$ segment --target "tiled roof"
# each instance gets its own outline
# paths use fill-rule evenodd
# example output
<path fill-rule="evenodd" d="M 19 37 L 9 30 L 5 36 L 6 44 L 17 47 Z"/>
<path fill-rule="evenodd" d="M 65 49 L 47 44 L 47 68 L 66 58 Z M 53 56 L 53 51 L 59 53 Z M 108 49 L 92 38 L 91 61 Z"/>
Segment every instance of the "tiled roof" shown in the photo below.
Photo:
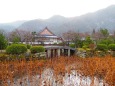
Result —
<path fill-rule="evenodd" d="M 39 32 L 38 35 L 43 36 L 55 36 L 55 34 L 53 34 L 46 26 L 46 28 Z"/>

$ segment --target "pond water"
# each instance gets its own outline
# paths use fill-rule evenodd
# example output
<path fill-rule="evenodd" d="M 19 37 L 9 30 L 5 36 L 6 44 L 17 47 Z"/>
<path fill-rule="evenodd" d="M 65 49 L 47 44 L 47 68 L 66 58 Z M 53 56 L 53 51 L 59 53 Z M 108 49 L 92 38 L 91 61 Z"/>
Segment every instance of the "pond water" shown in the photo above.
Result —
<path fill-rule="evenodd" d="M 103 84 L 103 80 L 100 80 L 95 77 L 94 76 L 94 81 L 91 81 L 93 80 L 89 77 L 84 77 L 79 74 L 74 70 L 72 70 L 70 74 L 66 73 L 65 75 L 59 75 L 56 77 L 54 77 L 54 75 L 53 70 L 49 69 L 45 69 L 47 70 L 44 70 L 42 74 L 41 73 L 41 77 L 40 75 L 32 76 L 33 77 L 26 76 L 22 78 L 18 79 L 14 79 L 14 83 L 10 83 L 10 81 L 8 81 L 8 86 L 110 86 L 106 84 Z"/>

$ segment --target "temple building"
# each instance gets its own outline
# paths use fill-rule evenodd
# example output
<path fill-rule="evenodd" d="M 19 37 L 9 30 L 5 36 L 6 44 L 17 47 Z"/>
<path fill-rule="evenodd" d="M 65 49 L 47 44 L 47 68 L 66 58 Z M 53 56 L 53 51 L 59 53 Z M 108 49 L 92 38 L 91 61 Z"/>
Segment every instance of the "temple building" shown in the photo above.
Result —
<path fill-rule="evenodd" d="M 36 34 L 35 38 L 35 42 L 38 44 L 56 44 L 54 43 L 58 44 L 62 42 L 62 38 L 57 36 L 53 33 L 46 27 L 38 33 Z"/>

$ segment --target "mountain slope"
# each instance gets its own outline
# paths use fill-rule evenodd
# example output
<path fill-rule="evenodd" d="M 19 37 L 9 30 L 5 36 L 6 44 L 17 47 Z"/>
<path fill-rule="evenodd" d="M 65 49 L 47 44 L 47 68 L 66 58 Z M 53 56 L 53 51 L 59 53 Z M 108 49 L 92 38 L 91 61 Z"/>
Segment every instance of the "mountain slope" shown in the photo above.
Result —
<path fill-rule="evenodd" d="M 66 31 L 70 30 L 82 32 L 90 32 L 94 29 L 106 28 L 110 30 L 111 31 L 115 29 L 115 5 L 113 5 L 104 9 L 102 9 L 93 13 L 89 13 L 84 15 L 70 18 L 66 18 L 62 16 L 57 15 L 45 20 L 39 19 L 28 21 L 21 23 L 19 27 L 16 27 L 14 24 L 15 28 L 27 30 L 34 31 L 38 32 L 39 31 L 42 29 L 43 29 L 47 26 L 50 30 L 56 34 L 60 34 Z"/>
<path fill-rule="evenodd" d="M 68 30 L 72 30 L 82 32 L 86 31 L 88 32 L 95 28 L 95 29 L 106 28 L 110 30 L 110 31 L 113 30 L 114 30 L 115 26 L 115 5 L 113 5 L 109 7 L 98 11 L 93 13 L 89 13 L 81 16 L 70 18 L 66 18 L 62 16 L 54 16 L 46 20 L 34 20 L 26 22 L 19 27 L 21 29 L 27 29 L 33 31 L 38 31 L 42 29 L 47 26 L 47 27 L 55 33 L 58 34 L 62 33 Z"/>
<path fill-rule="evenodd" d="M 19 27 L 20 26 L 22 26 L 20 25 L 27 21 L 24 20 L 23 21 L 19 21 L 8 23 L 1 23 L 0 25 L 0 29 L 2 29 L 6 31 L 7 32 L 9 32 Z"/>

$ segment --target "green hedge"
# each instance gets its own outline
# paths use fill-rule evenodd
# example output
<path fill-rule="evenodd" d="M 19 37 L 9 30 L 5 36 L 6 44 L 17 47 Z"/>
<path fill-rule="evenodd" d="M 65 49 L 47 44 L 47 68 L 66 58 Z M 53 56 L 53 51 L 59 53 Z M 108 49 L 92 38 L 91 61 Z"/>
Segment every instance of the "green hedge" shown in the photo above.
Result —
<path fill-rule="evenodd" d="M 9 46 L 6 48 L 6 53 L 11 54 L 21 54 L 26 52 L 27 51 L 27 47 L 23 44 L 13 44 Z"/>
<path fill-rule="evenodd" d="M 32 46 L 30 49 L 31 53 L 35 53 L 44 52 L 45 50 L 46 49 L 42 46 Z"/>
<path fill-rule="evenodd" d="M 104 51 L 108 49 L 107 45 L 105 44 L 97 44 L 97 50 L 99 50 Z"/>
<path fill-rule="evenodd" d="M 115 51 L 115 44 L 109 44 L 108 49 Z"/>

